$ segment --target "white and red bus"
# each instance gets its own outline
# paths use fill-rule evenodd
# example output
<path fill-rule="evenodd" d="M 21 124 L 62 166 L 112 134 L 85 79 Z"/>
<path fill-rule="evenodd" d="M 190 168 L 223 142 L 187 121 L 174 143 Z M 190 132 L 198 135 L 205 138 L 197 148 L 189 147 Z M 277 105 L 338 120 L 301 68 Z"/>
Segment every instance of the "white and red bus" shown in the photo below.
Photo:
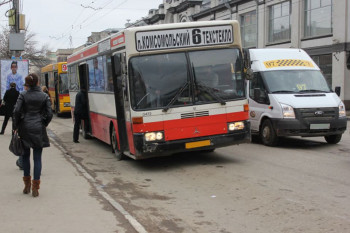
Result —
<path fill-rule="evenodd" d="M 140 159 L 188 151 L 212 151 L 216 148 L 250 141 L 250 129 L 248 115 L 249 108 L 245 92 L 245 84 L 240 29 L 237 21 L 197 22 L 168 24 L 129 28 L 98 42 L 71 55 L 68 59 L 68 73 L 70 85 L 71 106 L 73 111 L 75 104 L 75 96 L 80 87 L 86 89 L 89 109 L 89 119 L 83 129 L 83 134 L 95 137 L 111 145 L 118 159 L 128 156 L 135 159 Z"/>

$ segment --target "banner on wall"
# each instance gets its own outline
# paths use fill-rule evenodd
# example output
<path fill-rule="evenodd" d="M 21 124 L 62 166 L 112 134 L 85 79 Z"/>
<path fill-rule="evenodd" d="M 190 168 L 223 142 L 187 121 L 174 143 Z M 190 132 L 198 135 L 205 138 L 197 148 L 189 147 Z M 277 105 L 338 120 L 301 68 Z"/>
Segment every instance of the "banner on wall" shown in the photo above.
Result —
<path fill-rule="evenodd" d="M 10 83 L 14 82 L 15 84 L 16 82 L 16 89 L 21 93 L 24 89 L 24 80 L 27 75 L 28 75 L 29 71 L 29 64 L 28 60 L 0 60 L 0 70 L 1 92 L 1 99 L 2 99 L 5 93 L 10 87 Z"/>

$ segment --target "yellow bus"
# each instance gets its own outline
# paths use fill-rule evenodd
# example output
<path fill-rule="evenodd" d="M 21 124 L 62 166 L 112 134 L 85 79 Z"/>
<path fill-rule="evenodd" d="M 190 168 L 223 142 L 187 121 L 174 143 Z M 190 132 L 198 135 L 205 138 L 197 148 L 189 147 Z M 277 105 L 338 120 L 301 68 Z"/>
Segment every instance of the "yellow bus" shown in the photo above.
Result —
<path fill-rule="evenodd" d="M 52 104 L 52 108 L 55 113 L 59 116 L 65 113 L 71 113 L 70 102 L 69 91 L 68 87 L 67 68 L 67 62 L 58 62 L 60 63 L 50 64 L 46 66 L 41 69 L 41 85 L 44 86 L 44 85 L 48 88 L 50 95 Z"/>

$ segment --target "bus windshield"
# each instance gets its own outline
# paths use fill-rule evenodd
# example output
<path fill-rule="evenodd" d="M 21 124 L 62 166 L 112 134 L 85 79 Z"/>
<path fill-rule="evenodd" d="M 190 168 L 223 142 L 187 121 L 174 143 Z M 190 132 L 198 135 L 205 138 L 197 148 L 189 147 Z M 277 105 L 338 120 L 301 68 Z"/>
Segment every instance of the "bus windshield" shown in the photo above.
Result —
<path fill-rule="evenodd" d="M 66 73 L 63 73 L 59 75 L 59 94 L 67 94 L 69 93 L 68 84 L 68 78 Z"/>
<path fill-rule="evenodd" d="M 266 83 L 268 89 L 270 93 L 298 93 L 327 92 L 331 91 L 325 79 L 322 74 L 319 70 L 280 70 L 278 71 L 270 71 L 262 72 L 262 76 Z"/>
<path fill-rule="evenodd" d="M 210 103 L 224 103 L 230 100 L 244 98 L 244 80 L 242 76 L 241 58 L 239 49 L 218 49 L 214 50 L 196 51 L 184 53 L 179 53 L 163 54 L 135 57 L 130 60 L 130 80 L 131 100 L 132 106 L 135 110 L 156 109 L 162 109 L 172 107 Z"/>

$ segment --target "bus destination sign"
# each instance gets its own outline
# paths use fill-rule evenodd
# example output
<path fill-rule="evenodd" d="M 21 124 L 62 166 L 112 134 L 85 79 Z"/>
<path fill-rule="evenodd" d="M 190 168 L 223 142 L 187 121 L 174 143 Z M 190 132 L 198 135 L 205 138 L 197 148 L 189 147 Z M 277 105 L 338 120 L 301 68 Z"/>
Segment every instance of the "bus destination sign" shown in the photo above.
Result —
<path fill-rule="evenodd" d="M 183 28 L 171 30 L 154 31 L 136 32 L 136 47 L 137 51 L 148 51 L 166 49 L 170 49 L 190 47 L 205 46 L 228 44 L 233 43 L 233 29 L 231 25 L 226 25 L 222 26 L 205 27 L 191 28 Z"/>

